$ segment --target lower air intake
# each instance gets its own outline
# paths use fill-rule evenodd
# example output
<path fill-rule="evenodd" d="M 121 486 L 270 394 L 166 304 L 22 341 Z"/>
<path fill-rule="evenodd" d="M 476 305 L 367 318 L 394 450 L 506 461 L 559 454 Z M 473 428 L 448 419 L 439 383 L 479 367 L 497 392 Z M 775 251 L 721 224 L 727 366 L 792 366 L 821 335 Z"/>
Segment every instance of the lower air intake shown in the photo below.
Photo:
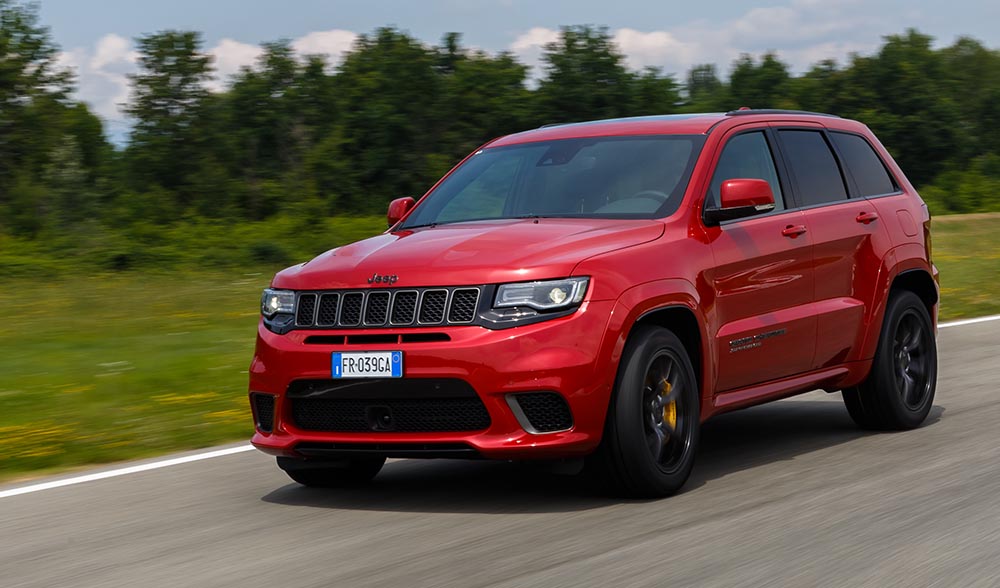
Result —
<path fill-rule="evenodd" d="M 513 395 L 514 402 L 521 415 L 517 415 L 523 427 L 526 423 L 531 428 L 525 427 L 529 432 L 542 433 L 561 431 L 570 429 L 573 425 L 572 415 L 564 398 L 555 392 L 533 392 Z"/>
<path fill-rule="evenodd" d="M 257 427 L 260 431 L 268 433 L 272 432 L 273 428 L 275 401 L 275 397 L 272 395 L 255 393 L 251 395 L 253 410 Z"/>

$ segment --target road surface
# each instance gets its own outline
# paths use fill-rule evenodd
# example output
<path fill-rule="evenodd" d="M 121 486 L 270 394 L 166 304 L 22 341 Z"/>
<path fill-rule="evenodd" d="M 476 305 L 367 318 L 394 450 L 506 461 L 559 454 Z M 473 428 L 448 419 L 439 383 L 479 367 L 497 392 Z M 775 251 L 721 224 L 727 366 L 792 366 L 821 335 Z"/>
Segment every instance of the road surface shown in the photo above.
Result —
<path fill-rule="evenodd" d="M 925 427 L 906 433 L 870 434 L 854 428 L 837 394 L 815 393 L 723 416 L 707 424 L 695 471 L 683 494 L 661 501 L 616 501 L 591 494 L 576 480 L 501 462 L 391 461 L 370 488 L 346 491 L 312 490 L 293 485 L 264 454 L 246 452 L 95 481 L 0 498 L 0 586 L 271 587 L 415 587 L 834 586 L 999 586 L 1000 574 L 1000 321 L 942 329 L 939 338 L 941 364 L 936 404 Z"/>

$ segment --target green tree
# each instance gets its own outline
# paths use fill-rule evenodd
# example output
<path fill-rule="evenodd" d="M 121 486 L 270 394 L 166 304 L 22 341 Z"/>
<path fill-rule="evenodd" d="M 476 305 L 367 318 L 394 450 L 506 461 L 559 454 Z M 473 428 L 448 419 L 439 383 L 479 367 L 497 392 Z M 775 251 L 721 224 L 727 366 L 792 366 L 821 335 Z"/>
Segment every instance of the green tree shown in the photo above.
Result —
<path fill-rule="evenodd" d="M 692 67 L 687 74 L 685 87 L 688 103 L 686 110 L 693 112 L 720 111 L 726 111 L 732 108 L 727 87 L 719 78 L 715 64 L 700 64 Z"/>
<path fill-rule="evenodd" d="M 640 73 L 634 76 L 632 83 L 632 103 L 630 107 L 630 115 L 647 115 L 668 114 L 676 112 L 681 101 L 679 86 L 672 76 L 663 74 L 659 68 L 647 67 Z"/>
<path fill-rule="evenodd" d="M 211 57 L 201 52 L 202 42 L 200 33 L 169 30 L 137 38 L 139 72 L 130 76 L 132 94 L 125 111 L 135 120 L 126 156 L 133 188 L 144 192 L 158 185 L 169 191 L 183 208 L 192 204 L 195 196 L 192 187 L 201 164 L 200 155 L 207 140 L 198 125 L 208 93 L 206 85 L 211 76 Z"/>
<path fill-rule="evenodd" d="M 443 51 L 449 56 L 449 69 L 443 69 L 442 98 L 440 106 L 445 130 L 441 150 L 442 162 L 432 171 L 442 174 L 458 160 L 483 143 L 491 139 L 528 128 L 532 123 L 531 94 L 525 86 L 528 69 L 507 52 L 492 56 L 481 51 L 464 53 L 457 44 L 460 39 L 450 34 L 446 40 L 450 44 Z"/>
<path fill-rule="evenodd" d="M 36 178 L 45 165 L 52 146 L 61 138 L 60 124 L 52 125 L 52 120 L 59 121 L 65 108 L 64 103 L 70 87 L 70 75 L 57 67 L 57 48 L 52 42 L 47 28 L 39 24 L 37 5 L 20 3 L 13 0 L 0 0 L 0 213 L 7 209 L 8 214 L 0 214 L 3 218 L 15 213 L 20 219 L 21 213 L 13 212 L 15 198 L 24 199 L 24 194 L 35 193 Z M 0 228 L 6 223 L 0 217 Z M 16 186 L 17 195 L 10 193 Z"/>
<path fill-rule="evenodd" d="M 730 78 L 732 98 L 739 107 L 746 106 L 753 108 L 788 108 L 796 106 L 787 99 L 790 76 L 787 66 L 779 60 L 774 53 L 768 52 L 763 55 L 758 64 L 749 54 L 744 54 L 734 63 Z"/>
<path fill-rule="evenodd" d="M 563 27 L 559 40 L 546 45 L 543 57 L 545 76 L 541 81 L 537 93 L 537 97 L 540 121 L 548 123 L 568 122 L 625 116 L 630 113 L 632 82 L 633 76 L 625 66 L 624 58 L 614 43 L 606 28 L 594 28 L 587 26 Z"/>
<path fill-rule="evenodd" d="M 352 52 L 345 57 L 336 79 L 337 104 L 340 115 L 330 138 L 317 147 L 326 157 L 335 159 L 336 175 L 316 177 L 322 195 L 335 200 L 335 209 L 341 211 L 382 211 L 387 201 L 393 197 L 422 194 L 436 178 L 428 157 L 441 152 L 439 131 L 445 115 L 439 107 L 444 82 L 436 70 L 436 54 L 405 33 L 392 28 L 382 28 L 372 34 L 359 37 Z"/>

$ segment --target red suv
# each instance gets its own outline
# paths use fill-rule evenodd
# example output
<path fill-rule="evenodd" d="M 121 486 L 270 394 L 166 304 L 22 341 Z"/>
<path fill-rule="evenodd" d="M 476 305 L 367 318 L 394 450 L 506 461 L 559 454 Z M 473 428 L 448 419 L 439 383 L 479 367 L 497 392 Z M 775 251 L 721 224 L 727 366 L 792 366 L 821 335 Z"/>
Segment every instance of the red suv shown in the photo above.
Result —
<path fill-rule="evenodd" d="M 728 113 L 642 117 L 550 126 L 493 140 L 467 157 L 418 201 L 402 198 L 389 205 L 388 232 L 323 254 L 278 273 L 264 295 L 249 389 L 256 427 L 253 445 L 274 456 L 292 479 L 305 485 L 326 486 L 363 482 L 377 474 L 387 457 L 440 457 L 509 459 L 585 458 L 586 465 L 620 494 L 657 497 L 678 491 L 692 470 L 701 423 L 714 415 L 816 389 L 841 390 L 848 412 L 862 428 L 905 429 L 920 426 L 932 406 L 936 379 L 937 272 L 930 260 L 929 211 L 893 160 L 865 125 L 833 116 L 779 110 L 741 110 Z"/>

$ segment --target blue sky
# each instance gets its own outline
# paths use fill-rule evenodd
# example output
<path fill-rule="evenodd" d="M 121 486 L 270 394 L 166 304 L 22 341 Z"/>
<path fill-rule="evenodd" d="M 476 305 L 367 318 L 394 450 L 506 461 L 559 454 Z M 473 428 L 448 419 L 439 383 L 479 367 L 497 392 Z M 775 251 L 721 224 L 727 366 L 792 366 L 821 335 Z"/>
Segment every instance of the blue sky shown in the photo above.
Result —
<path fill-rule="evenodd" d="M 432 44 L 448 31 L 463 32 L 466 45 L 490 51 L 511 50 L 527 63 L 536 64 L 543 45 L 554 37 L 560 25 L 593 24 L 608 26 L 632 67 L 656 66 L 681 77 L 695 63 L 716 62 L 724 73 L 742 51 L 757 54 L 774 49 L 796 72 L 823 58 L 845 59 L 850 52 L 870 53 L 879 46 L 882 36 L 914 27 L 937 38 L 939 45 L 950 43 L 960 35 L 974 36 L 992 48 L 1000 47 L 1000 1 L 953 0 L 948 2 L 885 0 L 783 0 L 680 2 L 645 0 L 310 0 L 95 0 L 41 0 L 41 17 L 63 51 L 61 63 L 78 71 L 78 94 L 109 122 L 113 134 L 120 134 L 127 124 L 117 106 L 128 98 L 127 73 L 134 71 L 133 39 L 138 35 L 168 28 L 192 29 L 203 32 L 207 49 L 215 58 L 220 82 L 254 60 L 261 42 L 286 38 L 302 53 L 326 53 L 334 64 L 356 35 L 384 25 L 395 25 Z"/>

